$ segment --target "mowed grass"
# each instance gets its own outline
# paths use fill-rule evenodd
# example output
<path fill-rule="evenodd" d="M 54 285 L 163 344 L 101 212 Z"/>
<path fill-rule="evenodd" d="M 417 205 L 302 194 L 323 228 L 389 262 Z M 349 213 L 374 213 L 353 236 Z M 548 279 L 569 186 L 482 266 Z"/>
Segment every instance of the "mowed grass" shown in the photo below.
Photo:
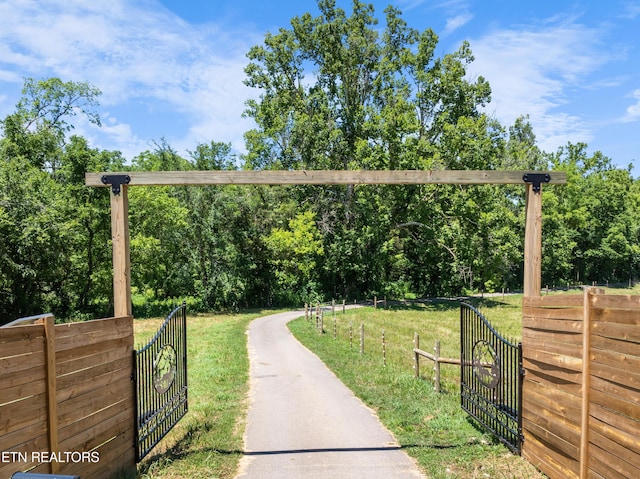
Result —
<path fill-rule="evenodd" d="M 166 478 L 205 479 L 234 477 L 239 460 L 242 456 L 244 425 L 247 407 L 248 377 L 249 366 L 246 342 L 246 328 L 252 319 L 271 312 L 256 312 L 232 315 L 188 315 L 187 336 L 187 349 L 189 409 L 187 414 L 147 457 L 138 465 L 138 477 L 145 479 Z M 150 339 L 162 324 L 163 319 L 135 320 L 134 327 L 137 347 Z"/>
<path fill-rule="evenodd" d="M 421 360 L 421 379 L 414 378 L 412 347 L 415 331 L 420 335 L 421 349 L 432 352 L 435 339 L 441 342 L 441 357 L 460 358 L 460 324 L 459 301 L 438 301 L 438 302 L 390 305 L 385 309 L 362 308 L 343 312 L 341 308 L 336 309 L 335 321 L 332 312 L 325 312 L 323 335 L 315 328 L 315 320 L 307 322 L 304 318 L 290 323 L 290 329 L 299 340 L 318 355 L 355 394 L 377 413 L 383 423 L 394 435 L 406 452 L 415 458 L 428 478 L 540 478 L 545 477 L 522 458 L 514 455 L 474 423 L 460 407 L 459 384 L 459 365 L 441 365 L 442 393 L 435 393 L 433 379 L 433 363 L 425 359 Z M 521 296 L 506 296 L 472 301 L 506 338 L 518 341 L 521 335 Z M 360 327 L 363 323 L 365 332 L 364 354 L 360 354 Z M 383 365 L 382 330 L 385 337 L 386 366 Z M 353 342 L 349 340 L 351 326 Z"/>
<path fill-rule="evenodd" d="M 319 334 L 313 324 L 301 319 L 290 323 L 291 331 L 312 350 L 362 399 L 377 412 L 383 422 L 394 434 L 405 450 L 417 460 L 429 478 L 540 478 L 544 477 L 525 461 L 514 455 L 475 425 L 459 407 L 459 366 L 442 365 L 442 394 L 435 393 L 432 380 L 432 363 L 424 358 L 421 363 L 421 379 L 414 378 L 412 349 L 414 332 L 420 333 L 421 349 L 432 352 L 434 340 L 441 340 L 441 357 L 459 357 L 459 302 L 441 301 L 424 304 L 391 305 L 380 309 L 365 308 L 342 313 L 341 307 L 336 308 L 336 329 L 337 339 L 333 340 L 333 315 L 325 313 L 324 334 Z M 188 315 L 188 354 L 189 412 L 137 468 L 139 479 L 172 478 L 231 478 L 235 476 L 242 451 L 247 402 L 249 361 L 246 345 L 246 329 L 251 320 L 277 311 L 257 311 L 231 315 Z M 471 301 L 505 337 L 518 341 L 521 336 L 521 296 L 499 296 Z M 155 335 L 163 319 L 135 320 L 136 348 Z M 640 285 L 630 289 L 606 289 L 607 294 L 640 294 Z M 365 326 L 365 354 L 359 353 L 359 328 L 361 321 Z M 385 329 L 386 366 L 382 365 L 382 329 Z M 349 324 L 353 324 L 353 344 L 349 343 Z M 572 290 L 570 294 L 580 294 L 580 290 Z"/>

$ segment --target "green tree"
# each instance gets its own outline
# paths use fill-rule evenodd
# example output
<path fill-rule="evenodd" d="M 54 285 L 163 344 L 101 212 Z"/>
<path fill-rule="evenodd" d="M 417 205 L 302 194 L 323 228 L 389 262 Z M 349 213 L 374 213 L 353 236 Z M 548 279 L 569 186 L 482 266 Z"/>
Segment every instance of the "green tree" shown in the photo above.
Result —
<path fill-rule="evenodd" d="M 7 116 L 2 122 L 2 126 L 6 142 L 4 147 L 8 156 L 23 158 L 37 168 L 54 172 L 59 166 L 60 149 L 64 146 L 68 134 L 73 128 L 73 124 L 69 123 L 71 118 L 80 114 L 96 125 L 100 125 L 100 118 L 96 111 L 100 90 L 84 82 L 64 82 L 58 78 L 39 80 L 26 78 L 22 92 L 22 96 L 17 104 L 15 112 Z"/>
<path fill-rule="evenodd" d="M 179 189 L 179 194 L 189 206 L 189 241 L 196 293 L 208 307 L 220 309 L 236 309 L 241 306 L 256 305 L 269 304 L 270 286 L 265 248 L 261 239 L 266 224 L 261 224 L 267 209 L 265 201 L 258 193 L 265 193 L 262 188 L 229 185 Z M 211 142 L 207 144 L 199 144 L 194 151 L 190 151 L 190 161 L 197 170 L 230 170 L 236 168 L 236 158 L 229 143 Z"/>
<path fill-rule="evenodd" d="M 60 194 L 67 199 L 61 207 L 67 229 L 74 239 L 67 244 L 67 254 L 71 257 L 70 282 L 66 287 L 73 295 L 74 309 L 82 313 L 106 316 L 110 313 L 109 309 L 112 293 L 112 254 L 110 246 L 111 235 L 110 224 L 109 194 L 107 189 L 97 188 L 87 188 L 84 183 L 84 176 L 86 171 L 122 171 L 125 160 L 119 152 L 91 149 L 86 139 L 73 135 L 65 146 L 61 159 L 60 166 L 53 177 L 60 186 Z"/>
<path fill-rule="evenodd" d="M 320 16 L 307 14 L 291 19 L 291 28 L 281 28 L 277 34 L 267 34 L 263 44 L 250 49 L 246 84 L 260 90 L 259 98 L 248 102 L 245 114 L 256 121 L 257 127 L 246 134 L 247 150 L 244 167 L 278 169 L 398 169 L 493 168 L 504 155 L 504 130 L 481 112 L 480 108 L 490 100 L 490 87 L 483 78 L 468 80 L 467 67 L 474 57 L 466 41 L 456 52 L 435 57 L 438 37 L 432 30 L 418 31 L 409 27 L 395 7 L 386 8 L 385 26 L 379 28 L 373 6 L 354 0 L 350 16 L 332 0 L 319 0 Z M 411 288 L 425 288 L 427 282 L 411 280 L 420 269 L 429 270 L 434 261 L 460 259 L 461 253 L 443 237 L 447 234 L 433 224 L 434 205 L 421 203 L 431 190 L 419 187 L 394 188 L 384 187 L 375 188 L 348 186 L 327 188 L 305 187 L 290 188 L 291 195 L 301 205 L 312 204 L 324 242 L 323 282 L 326 293 L 341 296 L 393 291 L 399 294 Z M 459 230 L 465 238 L 477 235 L 478 228 Z M 396 227 L 405 224 L 429 225 L 418 227 Z"/>
<path fill-rule="evenodd" d="M 637 213 L 634 208 L 637 203 L 637 180 L 633 180 L 630 169 L 615 168 L 610 160 L 599 151 L 590 156 L 587 153 L 587 145 L 583 143 L 569 144 L 548 157 L 552 169 L 567 172 L 567 184 L 561 187 L 547 188 L 544 193 L 543 250 L 543 275 L 547 283 L 575 281 L 584 283 L 610 281 L 627 281 L 638 274 L 638 230 Z"/>
<path fill-rule="evenodd" d="M 95 111 L 99 91 L 85 83 L 66 82 L 54 78 L 38 81 L 27 79 L 15 111 L 0 122 L 3 135 L 0 141 L 0 214 L 3 239 L 0 251 L 0 311 L 3 321 L 26 315 L 50 311 L 63 318 L 91 311 L 105 311 L 103 288 L 109 264 L 103 261 L 108 247 L 109 220 L 107 215 L 97 213 L 106 192 L 89 192 L 84 186 L 84 170 L 89 169 L 108 170 L 113 164 L 121 164 L 120 155 L 88 149 L 85 139 L 67 135 L 74 128 L 69 119 L 80 113 L 99 125 L 99 117 Z"/>
<path fill-rule="evenodd" d="M 274 228 L 264 239 L 266 246 L 271 252 L 271 260 L 279 288 L 279 296 L 284 296 L 284 302 L 289 304 L 302 301 L 311 302 L 318 300 L 318 285 L 316 267 L 318 259 L 324 254 L 321 238 L 315 223 L 315 216 L 312 211 L 297 214 L 295 218 L 289 221 L 288 229 Z"/>

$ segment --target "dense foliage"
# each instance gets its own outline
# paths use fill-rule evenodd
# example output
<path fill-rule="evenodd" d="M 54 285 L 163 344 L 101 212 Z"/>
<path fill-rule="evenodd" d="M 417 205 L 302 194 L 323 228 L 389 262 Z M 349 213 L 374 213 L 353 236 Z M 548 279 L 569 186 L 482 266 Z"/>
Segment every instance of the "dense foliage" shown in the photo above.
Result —
<path fill-rule="evenodd" d="M 355 0 L 349 16 L 331 0 L 319 0 L 320 17 L 300 16 L 248 52 L 247 84 L 260 90 L 260 98 L 247 102 L 246 114 L 257 126 L 246 134 L 246 154 L 236 155 L 230 145 L 216 141 L 198 145 L 184 158 L 162 139 L 128 163 L 119 152 L 92 149 L 85 138 L 72 134 L 74 114 L 99 124 L 99 90 L 85 83 L 27 79 L 16 111 L 0 121 L 0 322 L 48 310 L 63 318 L 111 314 L 111 278 L 109 191 L 84 187 L 85 171 L 259 169 L 548 169 L 567 171 L 568 185 L 544 188 L 543 285 L 637 279 L 640 262 L 640 185 L 629 169 L 617 169 L 603 153 L 588 154 L 586 144 L 571 144 L 552 153 L 541 152 L 526 116 L 507 128 L 482 112 L 490 100 L 490 85 L 481 77 L 470 80 L 465 69 L 474 60 L 469 43 L 463 43 L 457 51 L 440 57 L 435 54 L 438 38 L 434 32 L 410 29 L 396 8 L 387 7 L 384 28 L 380 28 L 371 6 Z M 216 309 L 285 304 L 328 298 L 356 299 L 374 295 L 392 297 L 447 295 L 521 287 L 524 231 L 523 188 L 512 186 L 355 186 L 255 186 L 130 188 L 130 216 L 132 276 L 137 312 L 151 311 L 150 302 L 164 305 L 188 296 L 194 309 Z"/>

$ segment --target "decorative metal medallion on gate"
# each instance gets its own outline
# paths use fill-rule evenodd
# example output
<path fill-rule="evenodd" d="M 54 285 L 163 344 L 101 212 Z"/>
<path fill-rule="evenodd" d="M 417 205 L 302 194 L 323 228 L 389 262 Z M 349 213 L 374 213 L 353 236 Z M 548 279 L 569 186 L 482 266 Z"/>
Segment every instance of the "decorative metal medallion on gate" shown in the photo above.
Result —
<path fill-rule="evenodd" d="M 162 394 L 169 390 L 175 379 L 177 362 L 177 355 L 175 350 L 171 345 L 167 344 L 160 349 L 154 360 L 153 369 L 153 384 L 156 391 L 160 394 Z"/>
<path fill-rule="evenodd" d="M 473 347 L 473 370 L 474 374 L 482 385 L 490 389 L 495 389 L 501 379 L 500 364 L 500 358 L 491 344 L 485 340 L 478 340 Z"/>

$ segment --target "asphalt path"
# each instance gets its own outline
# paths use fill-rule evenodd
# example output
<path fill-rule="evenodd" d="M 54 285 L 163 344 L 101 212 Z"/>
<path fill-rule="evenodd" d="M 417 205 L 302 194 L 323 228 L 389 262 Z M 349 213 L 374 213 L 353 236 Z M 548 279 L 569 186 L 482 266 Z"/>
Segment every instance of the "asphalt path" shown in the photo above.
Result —
<path fill-rule="evenodd" d="M 392 434 L 384 428 L 373 411 L 365 406 L 318 358 L 295 339 L 286 326 L 287 322 L 304 314 L 301 310 L 267 316 L 254 320 L 248 329 L 248 344 L 250 360 L 250 404 L 247 419 L 244 453 L 236 479 L 314 479 L 318 478 L 343 479 L 357 478 L 378 479 L 397 479 L 424 478 L 411 458 L 400 448 Z"/>

